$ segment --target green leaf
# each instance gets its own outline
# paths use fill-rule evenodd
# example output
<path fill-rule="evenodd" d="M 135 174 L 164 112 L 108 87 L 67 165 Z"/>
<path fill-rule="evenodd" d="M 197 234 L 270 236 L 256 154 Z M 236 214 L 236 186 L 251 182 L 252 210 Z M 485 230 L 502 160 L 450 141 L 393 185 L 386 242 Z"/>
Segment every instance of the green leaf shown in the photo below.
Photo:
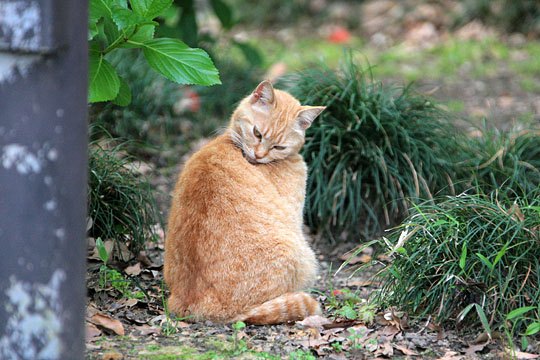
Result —
<path fill-rule="evenodd" d="M 528 346 L 528 344 L 529 344 L 527 339 L 526 336 L 521 336 L 521 348 L 524 352 L 525 350 Z"/>
<path fill-rule="evenodd" d="M 238 330 L 237 331 L 242 329 L 246 327 L 246 324 L 245 323 L 241 321 L 236 321 L 238 322 L 235 322 L 232 326 L 234 330 Z"/>
<path fill-rule="evenodd" d="M 348 305 L 344 305 L 338 312 L 338 314 L 348 319 L 352 320 L 356 319 L 358 315 L 357 314 L 355 310 L 350 306 Z"/>
<path fill-rule="evenodd" d="M 93 39 L 98 33 L 98 30 L 97 23 L 90 23 L 88 26 L 88 39 L 89 41 Z"/>
<path fill-rule="evenodd" d="M 130 2 L 132 7 L 135 12 L 143 17 L 148 20 L 151 20 L 158 16 L 171 6 L 173 0 L 131 0 Z"/>
<path fill-rule="evenodd" d="M 98 250 L 98 254 L 103 263 L 105 264 L 108 262 L 109 256 L 109 255 L 105 246 L 101 238 L 97 238 L 96 241 L 96 247 Z"/>
<path fill-rule="evenodd" d="M 88 98 L 91 103 L 111 100 L 116 98 L 120 87 L 120 80 L 115 70 L 110 63 L 106 61 L 101 53 L 91 52 L 89 62 L 89 91 Z"/>
<path fill-rule="evenodd" d="M 122 30 L 132 26 L 136 25 L 145 21 L 145 19 L 131 10 L 129 9 L 125 9 L 119 6 L 113 8 L 112 18 L 114 22 L 117 26 L 119 30 Z"/>
<path fill-rule="evenodd" d="M 117 96 L 113 101 L 114 104 L 121 106 L 126 106 L 130 104 L 131 102 L 132 96 L 131 91 L 128 84 L 127 83 L 123 78 L 119 77 L 120 82 L 120 86 L 119 91 Z"/>
<path fill-rule="evenodd" d="M 155 25 L 144 25 L 139 28 L 135 34 L 130 37 L 130 39 L 133 43 L 126 42 L 120 46 L 123 48 L 140 48 L 143 43 L 153 39 L 155 30 Z"/>
<path fill-rule="evenodd" d="M 94 23 L 98 21 L 102 17 L 110 17 L 112 14 L 111 6 L 113 1 L 107 0 L 90 0 L 89 5 L 89 17 L 90 23 Z"/>
<path fill-rule="evenodd" d="M 505 254 L 507 251 L 508 247 L 510 244 L 510 242 L 507 242 L 503 247 L 498 253 L 494 261 L 493 262 L 493 268 L 498 263 Z"/>
<path fill-rule="evenodd" d="M 261 55 L 257 48 L 254 47 L 247 43 L 243 43 L 235 41 L 234 44 L 239 48 L 246 59 L 252 66 L 257 67 L 261 66 L 263 62 L 262 56 Z"/>
<path fill-rule="evenodd" d="M 476 256 L 491 270 L 493 269 L 493 265 L 486 257 L 479 253 L 476 253 Z"/>
<path fill-rule="evenodd" d="M 527 336 L 534 335 L 539 332 L 540 332 L 540 322 L 535 322 L 530 324 L 529 324 L 525 332 L 526 337 Z"/>
<path fill-rule="evenodd" d="M 216 15 L 225 29 L 230 29 L 234 24 L 233 16 L 231 8 L 222 0 L 210 0 L 210 3 Z"/>
<path fill-rule="evenodd" d="M 466 262 L 467 252 L 467 244 L 464 242 L 462 246 L 462 250 L 459 263 L 459 267 L 463 270 L 464 270 Z"/>
<path fill-rule="evenodd" d="M 103 33 L 105 36 L 106 41 L 108 46 L 113 43 L 120 37 L 122 36 L 122 35 L 118 29 L 118 27 L 114 22 L 113 20 L 108 18 L 104 18 L 103 21 Z"/>
<path fill-rule="evenodd" d="M 525 307 L 521 307 L 513 310 L 507 314 L 506 319 L 507 320 L 511 320 L 515 318 L 519 317 L 524 314 L 536 308 L 537 307 L 531 306 L 527 306 Z"/>
<path fill-rule="evenodd" d="M 218 71 L 215 67 L 207 53 L 201 49 L 190 48 L 180 40 L 165 38 L 151 40 L 142 44 L 144 55 L 150 66 L 157 71 L 169 79 L 181 84 L 189 84 L 208 85 L 221 84 Z"/>
<path fill-rule="evenodd" d="M 460 313 L 457 318 L 457 323 L 461 322 L 467 315 L 475 304 L 476 303 L 472 303 L 472 304 L 467 305 Z"/>
<path fill-rule="evenodd" d="M 488 321 L 484 311 L 482 307 L 478 304 L 475 304 L 476 311 L 485 330 L 489 337 L 490 339 L 491 337 L 491 329 Z"/>

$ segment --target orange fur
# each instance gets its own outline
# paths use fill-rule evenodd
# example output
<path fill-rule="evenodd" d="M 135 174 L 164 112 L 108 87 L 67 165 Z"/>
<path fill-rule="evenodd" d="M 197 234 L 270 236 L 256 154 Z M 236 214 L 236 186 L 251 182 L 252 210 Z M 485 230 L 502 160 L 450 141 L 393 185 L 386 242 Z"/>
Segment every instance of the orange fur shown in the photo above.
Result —
<path fill-rule="evenodd" d="M 288 93 L 273 89 L 269 82 L 261 83 L 253 93 L 242 101 L 232 116 L 229 128 L 192 156 L 185 166 L 176 185 L 169 217 L 165 256 L 165 279 L 171 291 L 168 304 L 170 311 L 195 321 L 205 319 L 220 322 L 241 320 L 257 324 L 268 324 L 299 320 L 309 315 L 321 313 L 317 302 L 301 291 L 313 284 L 317 271 L 316 259 L 302 232 L 302 212 L 305 196 L 306 166 L 299 152 L 304 142 L 304 131 L 324 108 L 303 106 Z"/>

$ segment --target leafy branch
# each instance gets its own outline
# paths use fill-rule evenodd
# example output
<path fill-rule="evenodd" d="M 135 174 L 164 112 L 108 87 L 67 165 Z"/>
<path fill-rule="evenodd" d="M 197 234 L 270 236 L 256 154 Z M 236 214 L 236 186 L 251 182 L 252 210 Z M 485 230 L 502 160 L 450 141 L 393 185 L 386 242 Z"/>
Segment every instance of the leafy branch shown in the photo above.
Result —
<path fill-rule="evenodd" d="M 125 106 L 131 102 L 131 92 L 127 83 L 118 74 L 113 66 L 106 58 L 107 54 L 124 49 L 140 49 L 149 65 L 155 70 L 170 80 L 180 84 L 187 84 L 210 85 L 220 84 L 219 74 L 210 57 L 204 50 L 197 48 L 191 48 L 180 40 L 171 38 L 155 38 L 155 30 L 159 24 L 153 20 L 159 16 L 171 6 L 173 0 L 90 0 L 89 33 L 89 102 L 112 101 L 118 105 Z"/>

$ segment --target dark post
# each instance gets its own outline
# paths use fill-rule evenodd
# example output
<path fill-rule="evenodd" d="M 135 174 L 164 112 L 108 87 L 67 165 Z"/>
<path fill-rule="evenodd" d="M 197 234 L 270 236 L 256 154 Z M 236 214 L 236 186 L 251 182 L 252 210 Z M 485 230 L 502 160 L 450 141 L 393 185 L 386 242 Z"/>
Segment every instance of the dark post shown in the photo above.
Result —
<path fill-rule="evenodd" d="M 85 235 L 87 150 L 87 1 L 41 0 L 0 0 L 0 359 L 78 359 L 84 357 L 85 247 Z"/>

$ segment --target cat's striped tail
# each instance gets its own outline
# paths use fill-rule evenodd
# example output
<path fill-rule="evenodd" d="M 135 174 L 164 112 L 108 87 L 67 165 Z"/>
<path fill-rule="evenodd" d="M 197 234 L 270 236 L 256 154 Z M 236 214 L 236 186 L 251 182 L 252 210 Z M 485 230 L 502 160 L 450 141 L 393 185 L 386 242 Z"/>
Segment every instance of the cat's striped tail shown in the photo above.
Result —
<path fill-rule="evenodd" d="M 297 292 L 295 293 L 287 293 L 253 308 L 241 315 L 235 318 L 235 321 L 242 321 L 251 324 L 262 325 L 277 324 L 301 320 L 310 315 L 321 315 L 321 310 L 318 302 L 305 292 Z"/>

